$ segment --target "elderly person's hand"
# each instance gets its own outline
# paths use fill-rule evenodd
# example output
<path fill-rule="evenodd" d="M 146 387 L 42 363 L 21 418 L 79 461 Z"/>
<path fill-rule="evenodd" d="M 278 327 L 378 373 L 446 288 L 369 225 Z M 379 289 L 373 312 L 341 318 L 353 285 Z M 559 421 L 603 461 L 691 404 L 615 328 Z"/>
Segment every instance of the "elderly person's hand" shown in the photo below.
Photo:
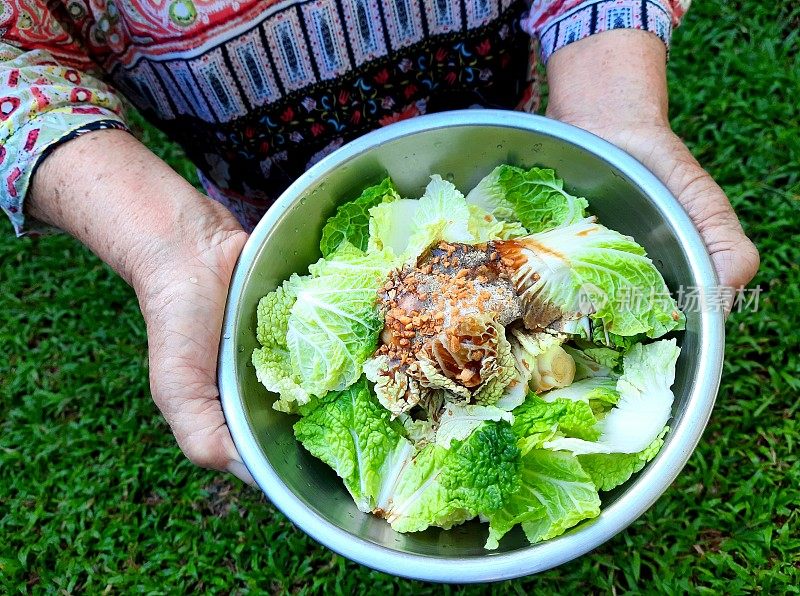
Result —
<path fill-rule="evenodd" d="M 202 195 L 128 133 L 116 130 L 90 132 L 55 149 L 38 168 L 26 207 L 29 214 L 71 233 L 95 252 L 135 288 L 147 326 L 152 396 L 169 424 L 183 452 L 193 462 L 204 467 L 229 471 L 246 481 L 253 483 L 235 448 L 222 413 L 216 381 L 216 367 L 223 313 L 232 269 L 247 236 L 228 209 Z"/>
<path fill-rule="evenodd" d="M 144 282 L 136 289 L 147 326 L 151 392 L 154 400 L 168 422 L 182 450 L 191 461 L 203 467 L 230 471 L 243 480 L 253 483 L 249 473 L 242 463 L 234 446 L 223 416 L 217 385 L 217 358 L 223 315 L 229 283 L 234 265 L 247 237 L 233 217 L 222 217 L 209 226 L 201 226 L 181 244 L 160 254 L 149 255 L 160 265 L 149 267 Z"/>
<path fill-rule="evenodd" d="M 737 289 L 751 281 L 758 269 L 759 255 L 754 245 L 746 236 L 724 192 L 694 158 L 679 137 L 672 132 L 667 115 L 666 58 L 664 43 L 651 33 L 632 30 L 615 30 L 594 35 L 567 46 L 554 53 L 547 65 L 550 92 L 547 115 L 590 131 L 620 147 L 638 159 L 659 178 L 680 201 L 700 232 L 715 266 L 721 286 Z"/>

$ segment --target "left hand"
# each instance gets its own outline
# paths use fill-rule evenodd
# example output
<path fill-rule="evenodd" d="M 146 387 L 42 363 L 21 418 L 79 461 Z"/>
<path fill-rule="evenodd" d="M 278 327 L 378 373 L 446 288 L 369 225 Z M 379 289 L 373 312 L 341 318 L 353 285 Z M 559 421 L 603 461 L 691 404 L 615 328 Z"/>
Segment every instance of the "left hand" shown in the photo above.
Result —
<path fill-rule="evenodd" d="M 575 122 L 574 124 L 602 137 L 635 157 L 661 180 L 684 207 L 704 241 L 718 276 L 720 286 L 736 289 L 746 286 L 753 278 L 759 266 L 760 258 L 756 248 L 746 235 L 725 193 L 690 153 L 687 147 L 668 125 L 658 125 L 610 128 L 594 122 Z"/>
<path fill-rule="evenodd" d="M 660 179 L 681 203 L 699 231 L 715 267 L 721 286 L 736 289 L 743 287 L 754 278 L 759 265 L 759 252 L 746 236 L 726 195 L 691 154 L 687 147 L 672 130 L 667 117 L 666 57 L 663 43 L 652 34 L 633 30 L 618 30 L 592 36 L 558 50 L 548 62 L 550 100 L 546 115 L 589 131 L 622 148 L 640 161 Z"/>

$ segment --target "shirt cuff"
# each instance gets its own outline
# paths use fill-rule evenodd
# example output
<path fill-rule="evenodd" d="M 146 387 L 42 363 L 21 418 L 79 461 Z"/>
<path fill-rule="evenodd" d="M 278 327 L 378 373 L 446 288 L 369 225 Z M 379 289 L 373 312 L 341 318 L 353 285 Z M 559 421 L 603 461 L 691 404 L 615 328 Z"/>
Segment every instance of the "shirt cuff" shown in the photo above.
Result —
<path fill-rule="evenodd" d="M 539 38 L 542 62 L 546 62 L 555 51 L 567 45 L 594 34 L 617 29 L 638 29 L 654 33 L 669 47 L 673 23 L 672 10 L 656 0 L 598 0 L 580 3 L 572 8 L 552 18 L 542 18 L 541 14 L 530 13 L 522 19 L 522 27 L 526 32 Z"/>
<path fill-rule="evenodd" d="M 125 123 L 114 111 L 101 107 L 89 106 L 57 108 L 46 112 L 28 121 L 0 146 L 0 171 L 2 188 L 0 192 L 0 206 L 10 219 L 17 237 L 43 229 L 31 229 L 26 225 L 23 204 L 36 169 L 48 154 L 59 145 L 88 132 L 105 129 L 120 129 L 127 130 Z"/>

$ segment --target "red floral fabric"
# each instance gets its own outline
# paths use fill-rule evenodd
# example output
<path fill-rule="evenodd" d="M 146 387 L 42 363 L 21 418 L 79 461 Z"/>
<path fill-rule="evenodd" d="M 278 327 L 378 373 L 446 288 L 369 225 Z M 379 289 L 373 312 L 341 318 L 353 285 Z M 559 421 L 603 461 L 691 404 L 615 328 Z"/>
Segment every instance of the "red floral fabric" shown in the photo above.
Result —
<path fill-rule="evenodd" d="M 543 56 L 587 34 L 615 27 L 637 27 L 651 30 L 667 41 L 672 24 L 680 17 L 686 3 L 650 0 L 639 2 L 612 0 L 590 2 L 499 0 L 238 0 L 0 0 L 0 204 L 20 234 L 24 226 L 23 203 L 34 169 L 54 146 L 84 132 L 106 127 L 124 128 L 122 96 L 181 144 L 195 164 L 210 195 L 226 203 L 247 227 L 252 227 L 279 193 L 308 167 L 349 140 L 372 129 L 429 112 L 476 106 L 536 109 L 539 92 L 531 85 L 536 64 L 531 55 L 531 35 L 542 39 Z"/>

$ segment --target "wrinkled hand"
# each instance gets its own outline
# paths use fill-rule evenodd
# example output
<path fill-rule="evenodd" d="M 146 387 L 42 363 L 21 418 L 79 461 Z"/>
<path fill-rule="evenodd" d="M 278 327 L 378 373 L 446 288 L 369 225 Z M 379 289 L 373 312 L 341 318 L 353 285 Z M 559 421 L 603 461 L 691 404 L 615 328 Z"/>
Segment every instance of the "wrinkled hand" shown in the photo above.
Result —
<path fill-rule="evenodd" d="M 253 479 L 241 461 L 223 417 L 216 376 L 217 358 L 224 308 L 233 267 L 248 235 L 229 220 L 226 226 L 200 234 L 180 248 L 178 258 L 167 257 L 165 266 L 157 267 L 148 278 L 145 290 L 139 293 L 148 333 L 151 390 L 154 400 L 167 420 L 182 450 L 191 461 L 200 466 L 230 472 L 252 485 Z"/>
<path fill-rule="evenodd" d="M 636 158 L 659 178 L 682 204 L 703 238 L 716 270 L 721 286 L 737 289 L 749 283 L 756 274 L 760 261 L 757 249 L 747 237 L 725 193 L 695 159 L 680 138 L 665 124 L 645 125 L 638 123 L 630 127 L 619 126 L 609 127 L 586 121 L 572 122 L 568 122 L 590 131 L 618 146 Z"/>
<path fill-rule="evenodd" d="M 556 51 L 547 64 L 549 91 L 548 116 L 585 129 L 615 144 L 636 158 L 655 174 L 680 201 L 702 236 L 715 267 L 721 286 L 738 289 L 753 279 L 759 264 L 759 255 L 754 245 L 746 236 L 724 192 L 695 159 L 669 125 L 665 46 L 659 38 L 649 32 L 619 29 L 592 35 Z"/>
<path fill-rule="evenodd" d="M 223 416 L 216 380 L 217 355 L 230 274 L 248 236 L 228 209 L 200 193 L 129 133 L 119 130 L 91 131 L 58 146 L 38 168 L 25 206 L 30 215 L 71 233 L 119 273 L 136 291 L 147 328 L 152 396 L 169 424 L 183 452 L 197 465 L 230 472 L 250 483 L 254 482 L 238 455 Z"/>

